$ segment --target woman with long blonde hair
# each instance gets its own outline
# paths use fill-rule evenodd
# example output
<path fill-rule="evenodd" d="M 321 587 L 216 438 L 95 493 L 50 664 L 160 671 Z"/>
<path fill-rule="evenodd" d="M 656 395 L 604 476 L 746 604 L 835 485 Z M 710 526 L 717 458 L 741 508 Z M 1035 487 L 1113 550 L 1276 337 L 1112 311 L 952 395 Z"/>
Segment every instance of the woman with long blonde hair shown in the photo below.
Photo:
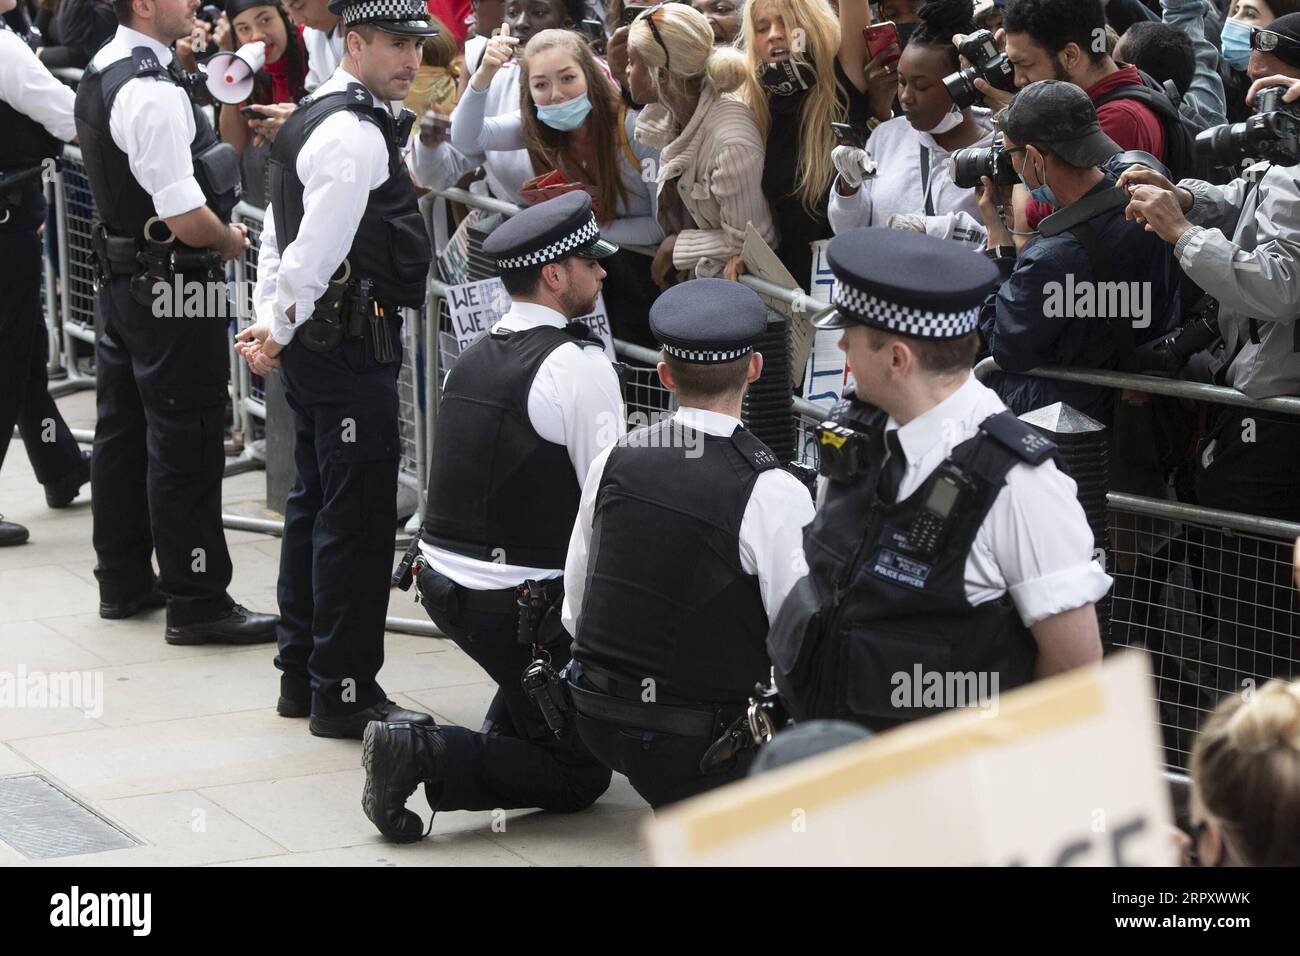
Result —
<path fill-rule="evenodd" d="M 741 250 L 750 224 L 770 243 L 776 239 L 771 214 L 761 186 L 765 147 L 749 106 L 728 94 L 756 83 L 743 54 L 729 46 L 714 48 L 715 33 L 706 15 L 680 2 L 651 7 L 632 23 L 628 40 L 628 86 L 634 101 L 646 104 L 637 123 L 636 140 L 660 148 L 658 176 L 658 220 L 666 235 L 652 264 L 652 278 L 664 288 L 681 276 L 717 276 Z"/>
<path fill-rule="evenodd" d="M 778 256 L 801 285 L 808 283 L 811 266 L 811 242 L 832 236 L 826 215 L 829 190 L 835 174 L 830 155 L 836 144 L 830 123 L 848 123 L 866 131 L 871 120 L 889 119 L 896 81 L 892 66 L 884 63 L 900 50 L 893 46 L 870 60 L 862 31 L 870 22 L 867 0 L 840 0 L 838 21 L 827 0 L 750 0 L 743 12 L 739 42 L 761 86 L 749 103 L 766 137 L 767 158 L 762 185 L 772 207 L 780 237 Z"/>

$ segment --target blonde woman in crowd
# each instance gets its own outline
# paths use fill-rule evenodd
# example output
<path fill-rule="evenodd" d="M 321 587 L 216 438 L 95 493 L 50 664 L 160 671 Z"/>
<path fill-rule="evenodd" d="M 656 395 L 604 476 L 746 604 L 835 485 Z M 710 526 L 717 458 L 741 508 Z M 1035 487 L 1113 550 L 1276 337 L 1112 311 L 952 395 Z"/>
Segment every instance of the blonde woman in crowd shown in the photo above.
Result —
<path fill-rule="evenodd" d="M 1201 866 L 1300 866 L 1300 681 L 1285 683 L 1273 680 L 1251 695 L 1235 695 L 1223 701 L 1206 722 L 1193 747 L 1190 769 L 1192 834 L 1185 847 L 1188 863 Z"/>
<path fill-rule="evenodd" d="M 714 32 L 707 18 L 686 4 L 664 4 L 639 15 L 630 28 L 628 81 L 633 100 L 647 105 L 636 124 L 636 140 L 661 149 L 658 171 L 658 220 L 666 235 L 652 264 L 652 276 L 659 287 L 667 287 L 682 273 L 699 277 L 716 276 L 742 248 L 747 225 L 752 224 L 769 244 L 775 243 L 775 231 L 767 201 L 762 192 L 764 144 L 748 105 L 725 95 L 755 82 L 742 53 L 730 47 L 713 48 Z"/>

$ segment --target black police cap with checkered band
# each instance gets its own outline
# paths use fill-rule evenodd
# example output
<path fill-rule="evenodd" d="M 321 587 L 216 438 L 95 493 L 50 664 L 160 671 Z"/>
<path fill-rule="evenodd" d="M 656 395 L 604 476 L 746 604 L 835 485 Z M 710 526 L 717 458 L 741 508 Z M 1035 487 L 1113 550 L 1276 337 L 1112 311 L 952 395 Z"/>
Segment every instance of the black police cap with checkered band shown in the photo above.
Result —
<path fill-rule="evenodd" d="M 422 0 L 329 0 L 329 11 L 342 18 L 344 28 L 358 25 L 371 24 L 384 33 L 407 36 L 434 36 L 440 32 L 431 19 L 427 6 Z"/>
<path fill-rule="evenodd" d="M 925 339 L 952 339 L 975 331 L 980 308 L 987 295 L 1001 282 L 1000 270 L 984 256 L 958 243 L 921 234 L 882 228 L 862 228 L 839 234 L 827 246 L 827 260 L 836 279 L 832 300 L 837 309 L 813 323 L 821 329 L 839 329 L 854 323 L 876 327 L 896 334 Z"/>
<path fill-rule="evenodd" d="M 483 251 L 496 260 L 498 268 L 504 271 L 522 270 L 555 262 L 574 256 L 591 259 L 604 258 L 618 251 L 617 245 L 601 238 L 592 209 L 590 196 L 584 191 L 575 190 L 522 210 L 496 227 L 483 243 Z"/>
<path fill-rule="evenodd" d="M 735 360 L 751 352 L 766 329 L 768 311 L 762 299 L 754 291 L 739 283 L 717 278 L 700 278 L 680 283 L 663 292 L 651 306 L 649 320 L 652 334 L 667 354 L 681 361 L 698 364 L 715 364 Z"/>

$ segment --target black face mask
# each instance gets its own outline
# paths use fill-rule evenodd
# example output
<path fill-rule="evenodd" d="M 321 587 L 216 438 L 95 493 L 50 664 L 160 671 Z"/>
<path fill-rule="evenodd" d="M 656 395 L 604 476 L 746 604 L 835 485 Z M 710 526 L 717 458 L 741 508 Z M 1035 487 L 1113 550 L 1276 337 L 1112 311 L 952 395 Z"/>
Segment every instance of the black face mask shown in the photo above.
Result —
<path fill-rule="evenodd" d="M 816 75 L 811 63 L 796 64 L 791 60 L 763 64 L 758 71 L 759 82 L 769 93 L 779 96 L 786 96 L 811 87 L 816 82 Z"/>
<path fill-rule="evenodd" d="M 913 33 L 919 24 L 914 22 L 912 23 L 897 24 L 896 28 L 899 39 L 899 46 L 900 50 L 905 47 Z"/>

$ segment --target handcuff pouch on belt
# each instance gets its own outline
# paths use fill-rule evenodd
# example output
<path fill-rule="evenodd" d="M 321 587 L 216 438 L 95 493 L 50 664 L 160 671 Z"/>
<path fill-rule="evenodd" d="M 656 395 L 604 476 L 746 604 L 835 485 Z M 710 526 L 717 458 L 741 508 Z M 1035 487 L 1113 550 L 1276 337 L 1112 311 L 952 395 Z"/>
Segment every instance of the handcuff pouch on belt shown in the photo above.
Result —
<path fill-rule="evenodd" d="M 756 684 L 745 713 L 733 721 L 705 753 L 700 762 L 700 771 L 706 774 L 722 768 L 734 762 L 742 753 L 760 746 L 771 740 L 775 733 L 789 723 L 789 716 L 773 682 L 768 685 Z"/>
<path fill-rule="evenodd" d="M 152 310 L 157 300 L 156 285 L 161 282 L 169 287 L 174 280 L 182 282 L 194 281 L 208 283 L 225 281 L 224 261 L 217 251 L 210 249 L 197 249 L 177 244 L 173 235 L 166 242 L 150 238 L 147 226 L 146 234 L 141 243 L 105 235 L 109 263 L 112 268 L 114 255 L 121 255 L 122 245 L 114 250 L 111 245 L 129 242 L 135 247 L 136 271 L 131 275 L 130 292 L 135 303 Z"/>
<path fill-rule="evenodd" d="M 373 297 L 373 279 L 362 278 L 353 282 L 331 281 L 322 297 L 315 304 L 311 318 L 298 329 L 294 338 L 311 351 L 326 352 L 337 348 L 345 339 L 356 340 L 366 338 L 375 361 L 379 364 L 390 364 L 397 359 L 389 333 L 384 308 Z"/>

